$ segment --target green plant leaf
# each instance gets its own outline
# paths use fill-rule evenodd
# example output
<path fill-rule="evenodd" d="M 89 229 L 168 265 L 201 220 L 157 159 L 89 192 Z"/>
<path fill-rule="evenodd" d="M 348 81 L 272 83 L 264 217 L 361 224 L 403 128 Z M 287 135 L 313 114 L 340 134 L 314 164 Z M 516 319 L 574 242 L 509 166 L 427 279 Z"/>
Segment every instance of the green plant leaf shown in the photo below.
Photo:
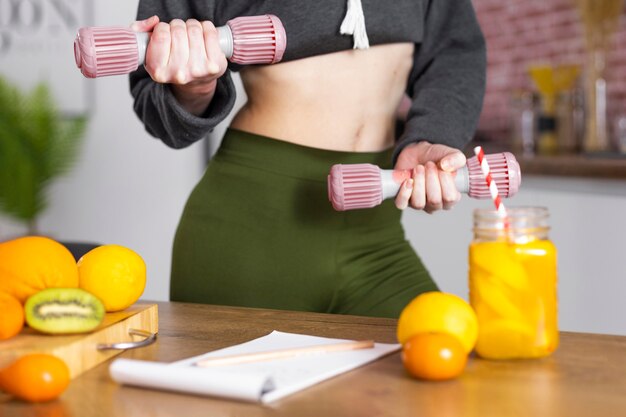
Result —
<path fill-rule="evenodd" d="M 49 149 L 47 158 L 49 165 L 49 174 L 51 178 L 67 173 L 73 166 L 80 150 L 81 140 L 86 130 L 87 124 L 87 118 L 82 116 L 66 120 L 58 120 L 55 128 L 57 131 L 57 138 Z"/>
<path fill-rule="evenodd" d="M 69 120 L 65 119 L 59 114 L 47 84 L 41 83 L 28 93 L 23 93 L 0 76 L 0 210 L 23 222 L 33 223 L 36 218 L 47 206 L 46 189 L 55 178 L 68 172 L 76 161 L 87 123 L 86 118 L 82 117 Z"/>

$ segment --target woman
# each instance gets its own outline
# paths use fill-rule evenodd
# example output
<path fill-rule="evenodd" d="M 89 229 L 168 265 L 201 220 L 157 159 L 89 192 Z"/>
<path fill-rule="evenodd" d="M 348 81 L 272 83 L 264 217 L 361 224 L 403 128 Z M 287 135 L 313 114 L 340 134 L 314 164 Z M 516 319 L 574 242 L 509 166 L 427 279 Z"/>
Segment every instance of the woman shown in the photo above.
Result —
<path fill-rule="evenodd" d="M 485 44 L 469 0 L 399 0 L 394 2 L 325 0 L 316 2 L 196 0 L 140 0 L 135 31 L 153 31 L 144 68 L 130 75 L 136 111 L 149 132 L 173 148 L 182 148 L 206 136 L 231 111 L 236 96 L 230 72 L 239 70 L 249 100 L 233 119 L 219 149 L 187 203 L 174 242 L 170 296 L 171 300 L 362 315 L 397 317 L 402 308 L 419 293 L 438 289 L 423 264 L 405 239 L 398 210 L 408 207 L 429 212 L 451 208 L 461 198 L 453 183 L 454 171 L 466 163 L 460 150 L 472 136 L 481 107 L 485 80 Z M 413 169 L 414 177 L 405 181 L 396 199 L 373 209 L 341 212 L 334 212 L 327 198 L 326 177 L 332 164 L 369 162 L 386 168 Z M 281 64 L 242 68 L 228 63 L 219 49 L 215 27 L 236 16 L 274 14 L 284 23 L 288 44 Z M 395 115 L 405 90 L 412 99 L 405 126 L 396 142 Z M 351 34 L 341 34 L 343 21 L 357 22 Z"/>

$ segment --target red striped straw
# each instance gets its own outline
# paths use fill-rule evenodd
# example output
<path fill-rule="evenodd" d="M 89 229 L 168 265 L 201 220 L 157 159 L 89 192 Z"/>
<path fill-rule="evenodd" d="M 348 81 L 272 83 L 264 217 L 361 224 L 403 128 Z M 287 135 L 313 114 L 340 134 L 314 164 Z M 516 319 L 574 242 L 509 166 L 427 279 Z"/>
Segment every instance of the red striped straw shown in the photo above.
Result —
<path fill-rule="evenodd" d="M 494 202 L 496 209 L 501 215 L 506 216 L 506 210 L 500 196 L 497 186 L 496 182 L 492 178 L 489 166 L 483 150 L 481 146 L 474 147 L 474 152 L 476 155 L 482 171 L 487 183 L 492 199 Z"/>

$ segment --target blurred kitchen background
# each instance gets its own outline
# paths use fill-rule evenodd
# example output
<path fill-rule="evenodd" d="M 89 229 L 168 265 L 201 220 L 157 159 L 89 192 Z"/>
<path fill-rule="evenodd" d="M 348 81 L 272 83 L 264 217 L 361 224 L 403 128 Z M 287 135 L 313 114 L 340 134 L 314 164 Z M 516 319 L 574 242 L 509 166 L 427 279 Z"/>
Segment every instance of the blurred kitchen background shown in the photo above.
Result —
<path fill-rule="evenodd" d="M 622 0 L 473 0 L 488 46 L 488 87 L 476 141 L 489 151 L 513 150 L 521 162 L 523 178 L 520 194 L 505 203 L 511 206 L 532 205 L 548 206 L 551 216 L 551 237 L 559 251 L 560 328 L 564 330 L 626 335 L 626 219 L 626 18 Z M 91 25 L 128 25 L 134 18 L 138 0 L 0 0 L 0 78 L 28 93 L 40 82 L 46 82 L 64 120 L 86 119 L 86 128 L 78 147 L 76 161 L 65 174 L 42 182 L 49 204 L 38 212 L 35 222 L 22 221 L 0 210 L 0 241 L 27 234 L 34 223 L 39 233 L 67 242 L 117 243 L 134 249 L 147 261 L 149 278 L 143 299 L 166 300 L 168 296 L 171 247 L 175 229 L 187 196 L 201 176 L 208 156 L 216 149 L 228 119 L 208 139 L 183 150 L 171 150 L 147 134 L 133 112 L 127 76 L 85 80 L 74 66 L 72 43 L 77 27 Z M 467 298 L 467 250 L 472 237 L 472 210 L 491 203 L 466 198 L 451 211 L 431 215 L 407 210 L 403 217 L 408 237 L 429 268 L 442 289 Z M 0 164 L 0 195 L 6 194 L 7 176 L 14 175 L 4 165 Z M 246 100 L 239 83 L 238 107 Z"/>

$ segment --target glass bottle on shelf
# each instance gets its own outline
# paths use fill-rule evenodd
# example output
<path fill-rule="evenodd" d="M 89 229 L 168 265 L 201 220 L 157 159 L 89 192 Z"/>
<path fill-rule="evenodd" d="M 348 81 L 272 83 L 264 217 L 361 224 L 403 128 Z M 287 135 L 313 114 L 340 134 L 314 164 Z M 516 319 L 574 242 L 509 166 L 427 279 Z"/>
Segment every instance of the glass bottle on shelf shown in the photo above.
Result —
<path fill-rule="evenodd" d="M 585 133 L 583 143 L 583 150 L 587 152 L 598 152 L 610 150 L 610 141 L 608 132 L 607 113 L 607 86 L 605 77 L 606 63 L 606 57 L 612 35 L 617 30 L 624 0 L 575 0 L 582 20 L 586 53 L 586 61 L 584 74 L 585 78 L 585 96 L 586 110 Z"/>
<path fill-rule="evenodd" d="M 558 95 L 556 105 L 557 132 L 558 154 L 573 154 L 579 152 L 581 146 L 584 130 L 584 111 L 582 99 L 582 92 L 578 89 L 574 89 L 570 91 L 563 91 Z"/>
<path fill-rule="evenodd" d="M 526 157 L 534 156 L 535 151 L 535 147 L 537 127 L 537 98 L 531 91 L 516 91 L 512 93 L 510 103 L 510 127 L 511 141 L 514 152 L 518 153 Z"/>

